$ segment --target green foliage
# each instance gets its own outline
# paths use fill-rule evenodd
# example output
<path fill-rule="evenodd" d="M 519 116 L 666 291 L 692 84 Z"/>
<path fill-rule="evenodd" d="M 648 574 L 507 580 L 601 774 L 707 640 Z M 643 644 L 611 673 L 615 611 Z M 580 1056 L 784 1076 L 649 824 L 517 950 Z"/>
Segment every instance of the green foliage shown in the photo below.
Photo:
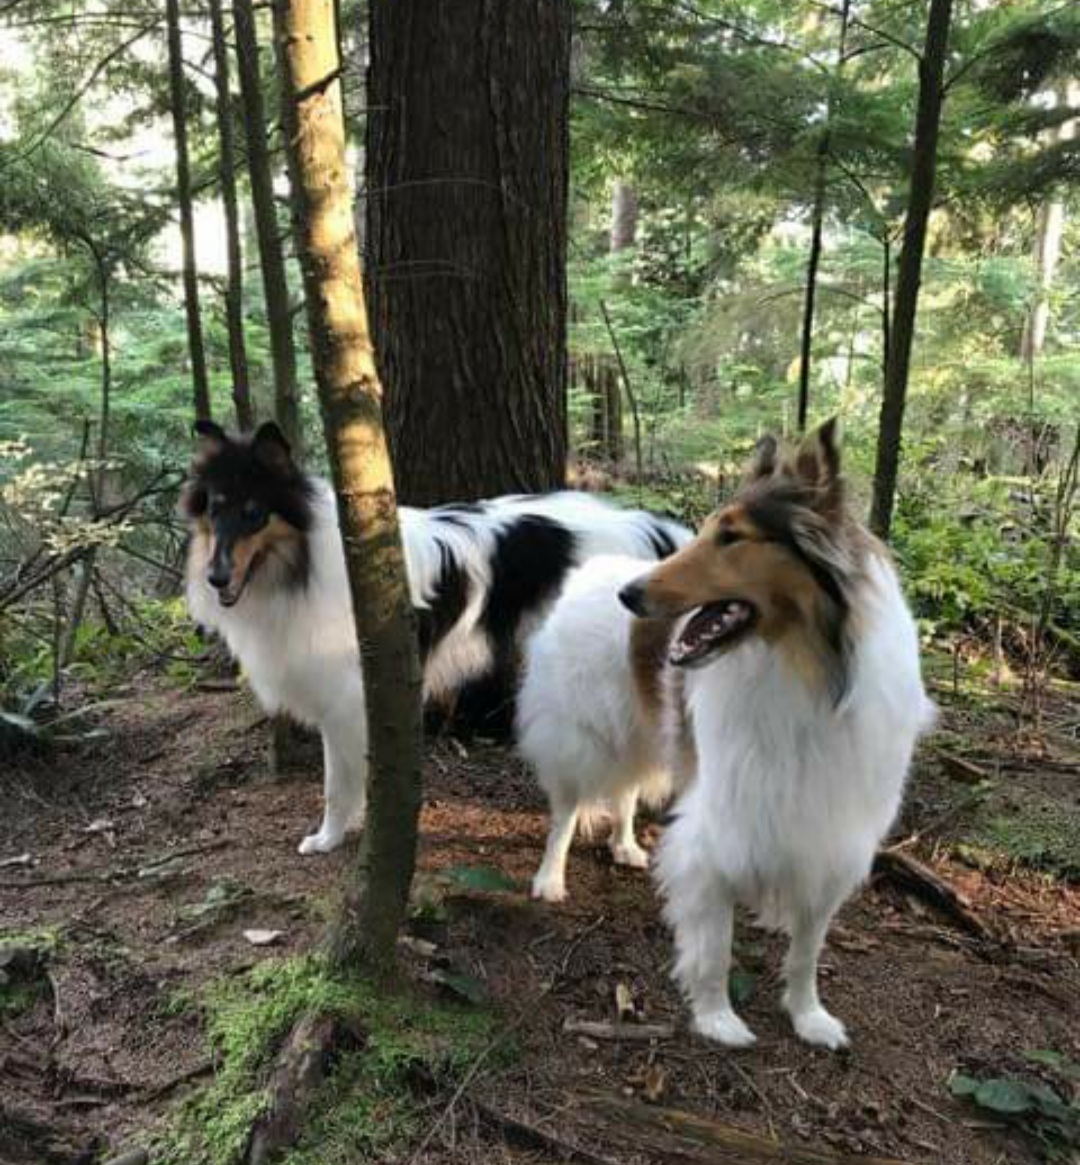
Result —
<path fill-rule="evenodd" d="M 979 1077 L 955 1072 L 949 1082 L 949 1088 L 954 1096 L 968 1099 L 980 1108 L 1016 1126 L 1039 1142 L 1049 1160 L 1073 1161 L 1080 1146 L 1080 1105 L 1068 1098 L 1068 1083 L 1063 1091 L 1037 1078 L 1018 1075 Z M 1056 1052 L 1041 1051 L 1028 1054 L 1029 1061 L 1067 1080 L 1077 1080 L 1078 1066 Z"/>
<path fill-rule="evenodd" d="M 463 1074 L 491 1033 L 491 1020 L 481 1012 L 433 1003 L 408 994 L 390 995 L 360 979 L 333 979 L 316 956 L 262 963 L 242 978 L 221 981 L 203 996 L 207 1036 L 218 1059 L 214 1082 L 186 1103 L 162 1144 L 163 1159 L 181 1159 L 187 1165 L 231 1165 L 239 1159 L 252 1123 L 265 1106 L 265 1073 L 280 1042 L 299 1017 L 308 1012 L 338 1016 L 364 1031 L 363 1048 L 342 1057 L 320 1099 L 300 1145 L 286 1156 L 287 1165 L 353 1165 L 357 1162 L 384 1160 L 418 1129 L 419 1113 L 408 1080 L 419 1067 L 439 1079 Z"/>

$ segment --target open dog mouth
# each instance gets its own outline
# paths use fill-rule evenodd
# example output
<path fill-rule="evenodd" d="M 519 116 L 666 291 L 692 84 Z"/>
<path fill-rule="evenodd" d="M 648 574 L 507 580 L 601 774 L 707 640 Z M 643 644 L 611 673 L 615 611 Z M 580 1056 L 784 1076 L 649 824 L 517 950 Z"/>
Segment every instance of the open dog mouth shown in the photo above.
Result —
<path fill-rule="evenodd" d="M 752 604 L 742 600 L 732 599 L 708 604 L 698 609 L 685 625 L 670 649 L 669 661 L 673 666 L 688 667 L 702 663 L 718 652 L 729 650 L 753 628 L 757 614 Z"/>

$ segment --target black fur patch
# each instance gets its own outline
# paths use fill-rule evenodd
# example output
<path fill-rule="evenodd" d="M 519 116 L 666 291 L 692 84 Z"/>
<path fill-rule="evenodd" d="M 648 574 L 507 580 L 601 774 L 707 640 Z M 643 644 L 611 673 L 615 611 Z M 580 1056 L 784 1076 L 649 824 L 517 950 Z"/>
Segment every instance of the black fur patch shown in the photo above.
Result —
<path fill-rule="evenodd" d="M 440 567 L 439 576 L 435 585 L 435 593 L 427 609 L 417 609 L 420 661 L 425 664 L 433 651 L 454 626 L 466 608 L 469 598 L 469 579 L 467 574 L 455 560 L 450 548 L 439 541 Z"/>
<path fill-rule="evenodd" d="M 575 539 L 573 533 L 557 522 L 543 516 L 527 514 L 518 518 L 498 535 L 492 556 L 490 593 L 480 621 L 481 626 L 490 636 L 497 656 L 514 649 L 517 631 L 524 616 L 536 610 L 555 596 L 575 558 Z"/>
<path fill-rule="evenodd" d="M 658 520 L 651 517 L 648 529 L 649 540 L 658 559 L 664 559 L 674 554 L 678 547 L 669 530 Z"/>

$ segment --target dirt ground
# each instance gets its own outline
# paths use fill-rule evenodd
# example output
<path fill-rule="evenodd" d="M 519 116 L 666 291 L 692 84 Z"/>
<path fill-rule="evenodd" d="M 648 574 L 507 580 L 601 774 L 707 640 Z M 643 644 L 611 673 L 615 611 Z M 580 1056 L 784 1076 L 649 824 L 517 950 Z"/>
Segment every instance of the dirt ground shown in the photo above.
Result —
<path fill-rule="evenodd" d="M 467 1095 L 431 1137 L 424 1161 L 559 1161 L 577 1147 L 581 1159 L 606 1162 L 740 1160 L 656 1149 L 657 1131 L 687 1113 L 761 1134 L 783 1144 L 776 1161 L 855 1161 L 867 1156 L 931 1165 L 993 1165 L 1041 1160 L 1035 1143 L 949 1095 L 950 1074 L 998 1075 L 1031 1070 L 1023 1054 L 1046 1048 L 1080 1060 L 1080 887 L 965 844 L 968 827 L 996 796 L 1003 807 L 1040 798 L 1054 814 L 1076 814 L 1080 799 L 1076 705 L 1056 708 L 1050 744 L 1018 738 L 1008 707 L 942 695 L 945 734 L 923 749 L 897 838 L 961 893 L 981 933 L 884 877 L 842 911 L 825 956 L 823 995 L 854 1036 L 850 1054 L 814 1051 L 796 1041 L 778 1007 L 780 943 L 743 923 L 737 945 L 741 1011 L 760 1038 L 749 1052 L 728 1053 L 688 1033 L 685 1011 L 667 975 L 671 947 L 645 874 L 612 868 L 604 849 L 579 842 L 571 859 L 569 903 L 556 908 L 530 902 L 524 890 L 542 851 L 544 801 L 512 754 L 493 746 L 435 742 L 428 751 L 421 877 L 460 867 L 493 867 L 518 882 L 519 892 L 464 893 L 450 901 L 448 917 L 416 924 L 444 962 L 480 983 L 511 1032 L 515 1056 L 476 1066 Z M 91 1162 L 102 1149 L 127 1145 L 213 1070 L 196 1012 L 170 1006 L 178 993 L 312 944 L 355 843 L 328 857 L 299 858 L 295 846 L 320 812 L 319 758 L 283 782 L 265 777 L 266 723 L 240 691 L 173 691 L 149 677 L 98 710 L 90 721 L 104 732 L 0 773 L 0 929 L 48 929 L 57 942 L 46 989 L 23 1008 L 0 1013 L 0 1162 Z M 674 1036 L 651 1041 L 600 1038 L 564 1031 L 567 1021 L 615 1021 L 617 997 L 636 1023 L 674 1025 Z M 243 933 L 254 928 L 283 932 L 271 946 L 253 946 Z"/>

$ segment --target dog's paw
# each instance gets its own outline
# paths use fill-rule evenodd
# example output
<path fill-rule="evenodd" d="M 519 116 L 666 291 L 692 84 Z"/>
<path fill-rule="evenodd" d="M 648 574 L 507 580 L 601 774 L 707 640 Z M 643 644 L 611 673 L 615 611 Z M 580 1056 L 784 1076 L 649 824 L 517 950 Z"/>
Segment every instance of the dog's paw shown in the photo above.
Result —
<path fill-rule="evenodd" d="M 698 1033 L 729 1048 L 747 1048 L 756 1043 L 756 1036 L 729 1006 L 728 1008 L 695 1014 L 693 1026 Z"/>
<path fill-rule="evenodd" d="M 564 879 L 548 877 L 538 874 L 533 878 L 531 893 L 532 898 L 552 903 L 559 903 L 565 901 L 567 894 Z"/>
<path fill-rule="evenodd" d="M 317 832 L 306 836 L 298 846 L 298 852 L 302 855 L 331 852 L 341 845 L 345 836 L 344 828 L 336 827 L 329 830 L 325 825 Z"/>
<path fill-rule="evenodd" d="M 610 846 L 613 860 L 616 865 L 639 869 L 647 869 L 649 864 L 649 852 L 635 842 L 628 845 L 616 844 Z"/>
<path fill-rule="evenodd" d="M 792 1014 L 792 1022 L 798 1036 L 808 1043 L 835 1051 L 848 1047 L 850 1041 L 843 1023 L 821 1007 L 799 1014 Z"/>

